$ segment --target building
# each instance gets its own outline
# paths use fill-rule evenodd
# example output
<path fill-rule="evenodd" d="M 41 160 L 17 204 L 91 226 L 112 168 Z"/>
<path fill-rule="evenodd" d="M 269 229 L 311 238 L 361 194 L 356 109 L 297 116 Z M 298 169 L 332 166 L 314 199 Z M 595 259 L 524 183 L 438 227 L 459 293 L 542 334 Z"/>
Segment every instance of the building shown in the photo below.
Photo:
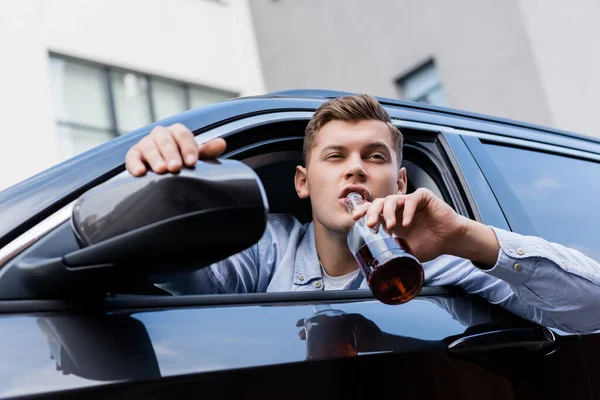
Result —
<path fill-rule="evenodd" d="M 600 104 L 600 47 L 596 44 L 600 35 L 600 3 L 596 0 L 575 0 L 568 3 L 557 0 L 398 0 L 344 0 L 332 1 L 310 0 L 250 0 L 267 91 L 295 88 L 322 88 L 350 91 L 360 91 L 386 97 L 418 100 L 497 116 L 526 121 L 594 136 L 600 136 L 596 115 Z"/>
<path fill-rule="evenodd" d="M 600 90 L 600 47 L 595 43 L 600 34 L 600 4 L 598 0 L 574 0 L 568 4 L 558 0 L 327 0 L 0 0 L 0 48 L 4 49 L 0 72 L 0 114 L 3 123 L 0 139 L 0 190 L 109 139 L 174 113 L 226 98 L 294 88 L 313 88 L 363 92 L 385 97 L 410 99 L 550 126 L 594 136 L 600 136 L 596 115 Z"/>
<path fill-rule="evenodd" d="M 0 78 L 0 113 L 3 125 L 0 140 L 0 190 L 115 136 L 186 109 L 230 97 L 260 94 L 265 91 L 248 4 L 245 0 L 5 0 L 0 3 L 0 46 L 3 50 Z"/>

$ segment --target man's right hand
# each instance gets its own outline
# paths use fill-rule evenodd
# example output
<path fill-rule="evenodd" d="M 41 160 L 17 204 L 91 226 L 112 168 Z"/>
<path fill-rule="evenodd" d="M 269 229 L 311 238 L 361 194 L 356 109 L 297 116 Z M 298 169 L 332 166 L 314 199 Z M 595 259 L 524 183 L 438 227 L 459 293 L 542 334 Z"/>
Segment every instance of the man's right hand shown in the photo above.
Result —
<path fill-rule="evenodd" d="M 168 172 L 175 173 L 181 170 L 183 165 L 191 167 L 200 159 L 215 159 L 225 151 L 226 143 L 224 139 L 218 138 L 197 146 L 193 133 L 183 125 L 178 123 L 167 127 L 155 127 L 152 131 L 129 150 L 126 156 L 126 168 L 133 176 L 143 176 L 147 171 L 149 166 L 150 170 L 160 174 Z"/>

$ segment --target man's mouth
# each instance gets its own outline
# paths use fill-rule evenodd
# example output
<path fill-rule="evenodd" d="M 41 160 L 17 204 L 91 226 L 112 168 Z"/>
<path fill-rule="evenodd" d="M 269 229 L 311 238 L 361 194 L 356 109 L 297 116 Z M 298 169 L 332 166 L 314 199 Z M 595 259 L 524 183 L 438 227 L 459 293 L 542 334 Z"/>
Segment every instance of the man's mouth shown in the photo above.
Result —
<path fill-rule="evenodd" d="M 339 198 L 340 200 L 344 200 L 346 196 L 350 193 L 354 192 L 360 194 L 363 198 L 366 201 L 370 201 L 372 200 L 370 191 L 364 186 L 360 185 L 350 185 L 345 187 L 344 187 L 340 194 Z"/>

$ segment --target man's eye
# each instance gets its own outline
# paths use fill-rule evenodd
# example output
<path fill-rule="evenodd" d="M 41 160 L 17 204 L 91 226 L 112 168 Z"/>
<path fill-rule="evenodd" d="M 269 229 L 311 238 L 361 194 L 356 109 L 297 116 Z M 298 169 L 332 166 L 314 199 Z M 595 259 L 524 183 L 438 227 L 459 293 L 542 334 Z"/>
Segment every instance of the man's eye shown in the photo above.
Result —
<path fill-rule="evenodd" d="M 384 156 L 380 154 L 373 154 L 369 156 L 371 157 L 369 158 L 372 158 L 378 160 L 384 161 L 386 160 Z"/>
<path fill-rule="evenodd" d="M 330 154 L 325 157 L 326 160 L 333 159 L 338 159 L 342 157 L 340 154 Z"/>

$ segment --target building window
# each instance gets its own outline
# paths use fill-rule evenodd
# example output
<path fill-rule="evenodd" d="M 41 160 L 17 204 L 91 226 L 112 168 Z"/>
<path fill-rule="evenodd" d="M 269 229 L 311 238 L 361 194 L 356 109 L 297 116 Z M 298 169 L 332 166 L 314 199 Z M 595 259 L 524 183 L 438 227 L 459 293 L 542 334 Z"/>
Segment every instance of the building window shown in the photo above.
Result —
<path fill-rule="evenodd" d="M 164 78 L 52 54 L 50 58 L 50 67 L 53 99 L 56 115 L 61 158 L 65 159 L 88 150 L 113 138 L 156 121 L 189 109 L 235 97 L 237 94 Z"/>
<path fill-rule="evenodd" d="M 401 96 L 409 100 L 426 103 L 434 105 L 446 106 L 447 105 L 440 77 L 433 60 L 429 61 L 397 79 L 396 84 Z"/>

